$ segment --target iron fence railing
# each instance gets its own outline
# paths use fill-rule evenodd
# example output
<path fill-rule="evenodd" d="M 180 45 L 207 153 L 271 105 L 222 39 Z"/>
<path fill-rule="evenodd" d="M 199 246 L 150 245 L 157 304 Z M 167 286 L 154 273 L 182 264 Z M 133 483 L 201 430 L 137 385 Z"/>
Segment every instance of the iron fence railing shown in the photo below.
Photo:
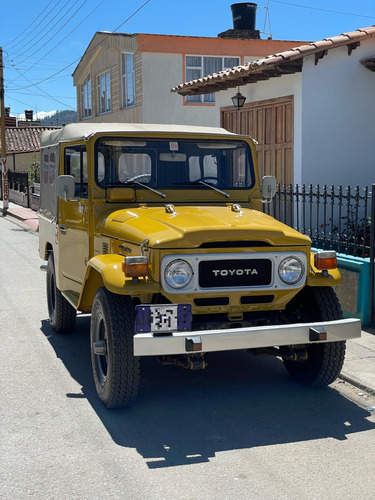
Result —
<path fill-rule="evenodd" d="M 312 238 L 312 246 L 323 249 L 332 249 L 345 254 L 360 257 L 367 257 L 370 253 L 371 207 L 371 192 L 369 188 L 333 186 L 294 185 L 282 185 L 278 184 L 276 195 L 271 203 L 264 205 L 264 211 L 270 215 Z"/>

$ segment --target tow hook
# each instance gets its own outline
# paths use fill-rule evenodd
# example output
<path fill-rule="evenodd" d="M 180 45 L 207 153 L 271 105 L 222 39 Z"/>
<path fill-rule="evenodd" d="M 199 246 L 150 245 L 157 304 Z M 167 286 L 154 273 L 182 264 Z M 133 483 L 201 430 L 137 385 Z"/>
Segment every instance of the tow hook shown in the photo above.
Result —
<path fill-rule="evenodd" d="M 201 370 L 206 368 L 207 364 L 204 353 L 200 353 L 192 355 L 181 355 L 175 356 L 171 355 L 161 356 L 158 357 L 159 362 L 163 365 L 177 365 L 189 370 Z"/>

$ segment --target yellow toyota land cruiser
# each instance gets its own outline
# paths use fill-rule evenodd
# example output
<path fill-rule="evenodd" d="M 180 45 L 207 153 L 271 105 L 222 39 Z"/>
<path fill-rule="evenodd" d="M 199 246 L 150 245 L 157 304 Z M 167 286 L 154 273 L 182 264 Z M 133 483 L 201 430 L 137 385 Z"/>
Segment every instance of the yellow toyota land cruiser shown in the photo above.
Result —
<path fill-rule="evenodd" d="M 47 298 L 50 325 L 59 333 L 73 331 L 77 312 L 91 313 L 90 338 L 93 375 L 99 397 L 108 408 L 124 407 L 132 403 L 137 395 L 140 377 L 140 359 L 144 356 L 157 356 L 161 362 L 195 370 L 206 367 L 205 352 L 245 349 L 280 357 L 293 378 L 307 385 L 320 386 L 332 383 L 339 374 L 344 360 L 346 339 L 360 336 L 360 321 L 355 319 L 342 319 L 342 310 L 332 287 L 340 282 L 335 251 L 312 252 L 310 239 L 262 212 L 262 204 L 271 201 L 277 183 L 272 176 L 259 180 L 254 142 L 249 137 L 236 135 L 222 129 L 168 125 L 79 123 L 66 126 L 60 130 L 44 133 L 42 137 L 41 200 L 39 215 L 40 257 L 47 261 Z"/>

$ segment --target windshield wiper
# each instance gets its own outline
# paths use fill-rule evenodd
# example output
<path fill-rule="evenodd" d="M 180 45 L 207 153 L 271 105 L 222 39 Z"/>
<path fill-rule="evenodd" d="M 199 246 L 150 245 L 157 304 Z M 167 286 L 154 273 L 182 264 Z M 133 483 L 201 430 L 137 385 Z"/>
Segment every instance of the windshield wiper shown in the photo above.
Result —
<path fill-rule="evenodd" d="M 207 183 L 201 180 L 198 180 L 194 182 L 197 183 L 198 183 L 210 188 L 219 193 L 222 194 L 228 198 L 230 197 L 230 194 Z"/>
<path fill-rule="evenodd" d="M 218 192 L 218 193 L 222 194 L 228 198 L 230 197 L 230 194 L 222 190 L 215 187 L 208 183 L 207 183 L 200 179 L 198 179 L 194 181 L 175 182 L 172 184 L 177 185 L 182 185 L 180 186 L 187 185 L 193 185 L 200 184 L 205 186 L 213 190 Z"/>
<path fill-rule="evenodd" d="M 163 197 L 164 199 L 166 196 L 166 194 L 151 187 L 136 180 L 131 180 L 124 183 L 127 184 L 135 184 L 145 188 Z"/>

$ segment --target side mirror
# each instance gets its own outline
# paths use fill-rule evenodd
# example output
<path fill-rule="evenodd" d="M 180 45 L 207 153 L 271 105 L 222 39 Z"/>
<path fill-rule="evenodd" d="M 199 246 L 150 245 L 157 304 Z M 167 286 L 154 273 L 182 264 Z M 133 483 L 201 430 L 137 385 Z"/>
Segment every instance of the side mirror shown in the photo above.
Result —
<path fill-rule="evenodd" d="M 275 196 L 276 192 L 276 178 L 273 176 L 264 176 L 262 179 L 261 194 L 264 201 L 270 203 L 273 197 Z"/>
<path fill-rule="evenodd" d="M 58 176 L 56 185 L 57 187 L 57 196 L 62 199 L 66 201 L 70 201 L 69 200 L 74 198 L 75 194 L 75 180 L 73 176 L 69 175 L 60 175 L 62 176 Z"/>

